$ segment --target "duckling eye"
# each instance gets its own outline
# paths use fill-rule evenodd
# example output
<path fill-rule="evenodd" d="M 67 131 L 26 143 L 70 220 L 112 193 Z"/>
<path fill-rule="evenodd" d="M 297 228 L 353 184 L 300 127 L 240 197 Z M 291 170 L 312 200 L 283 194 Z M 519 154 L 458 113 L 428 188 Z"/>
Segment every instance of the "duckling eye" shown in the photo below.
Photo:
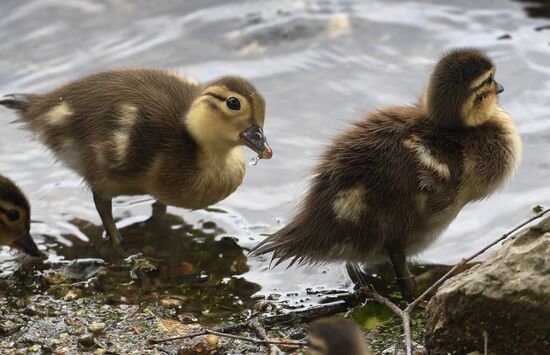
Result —
<path fill-rule="evenodd" d="M 487 84 L 491 84 L 493 81 L 493 75 L 491 74 L 486 81 Z"/>
<path fill-rule="evenodd" d="M 231 97 L 226 100 L 226 104 L 229 109 L 237 111 L 240 110 L 241 106 L 240 101 L 235 97 Z"/>
<path fill-rule="evenodd" d="M 8 210 L 6 213 L 7 218 L 11 221 L 14 222 L 18 220 L 20 216 L 19 212 L 16 210 Z"/>

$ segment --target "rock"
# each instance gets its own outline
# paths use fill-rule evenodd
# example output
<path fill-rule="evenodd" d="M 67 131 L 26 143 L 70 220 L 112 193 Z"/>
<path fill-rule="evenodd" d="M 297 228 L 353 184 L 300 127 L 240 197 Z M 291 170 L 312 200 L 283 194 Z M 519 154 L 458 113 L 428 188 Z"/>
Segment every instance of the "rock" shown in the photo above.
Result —
<path fill-rule="evenodd" d="M 426 310 L 426 346 L 431 354 L 464 354 L 476 351 L 484 352 L 484 331 L 487 335 L 489 353 L 504 354 L 547 354 L 550 347 L 550 272 L 550 216 L 538 225 L 505 242 L 503 246 L 483 262 L 445 282 L 430 301 Z"/>
<path fill-rule="evenodd" d="M 88 325 L 88 330 L 92 333 L 97 336 L 99 334 L 103 333 L 106 327 L 105 323 L 95 322 Z"/>

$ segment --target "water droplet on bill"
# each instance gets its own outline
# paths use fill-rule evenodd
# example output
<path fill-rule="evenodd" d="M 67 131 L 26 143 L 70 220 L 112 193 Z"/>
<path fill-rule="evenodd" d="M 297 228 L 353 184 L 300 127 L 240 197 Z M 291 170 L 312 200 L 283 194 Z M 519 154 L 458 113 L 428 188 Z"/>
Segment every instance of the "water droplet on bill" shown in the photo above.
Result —
<path fill-rule="evenodd" d="M 260 155 L 257 156 L 249 160 L 249 166 L 254 167 L 252 166 L 256 166 L 258 162 L 261 158 Z"/>

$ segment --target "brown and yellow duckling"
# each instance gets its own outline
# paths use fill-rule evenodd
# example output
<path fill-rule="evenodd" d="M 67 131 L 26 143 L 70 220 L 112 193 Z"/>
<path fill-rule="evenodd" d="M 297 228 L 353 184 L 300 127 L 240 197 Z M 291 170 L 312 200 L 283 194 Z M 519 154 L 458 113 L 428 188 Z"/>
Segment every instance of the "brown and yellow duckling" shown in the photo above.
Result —
<path fill-rule="evenodd" d="M 521 139 L 511 118 L 497 103 L 497 96 L 504 88 L 495 81 L 495 67 L 487 55 L 475 49 L 458 49 L 448 53 L 435 65 L 427 90 L 419 102 L 411 106 L 389 107 L 370 114 L 337 137 L 325 151 L 317 167 L 307 195 L 298 212 L 285 227 L 269 237 L 257 247 L 255 254 L 274 253 L 272 258 L 281 260 L 292 259 L 292 263 L 314 263 L 334 261 L 375 264 L 389 261 L 393 264 L 399 285 L 404 293 L 409 294 L 414 284 L 405 259 L 423 250 L 452 222 L 466 203 L 486 198 L 505 184 L 517 169 L 521 156 Z"/>
<path fill-rule="evenodd" d="M 30 234 L 30 205 L 27 199 L 19 187 L 9 179 L 0 175 L 0 245 L 7 245 L 18 249 L 32 256 L 38 257 L 42 255 Z"/>
<path fill-rule="evenodd" d="M 265 100 L 251 83 L 240 77 L 223 77 L 204 85 L 169 72 L 157 70 L 123 70 L 103 72 L 85 77 L 44 94 L 12 94 L 0 99 L 0 104 L 16 110 L 26 128 L 34 133 L 55 155 L 59 160 L 82 176 L 92 191 L 95 204 L 107 233 L 115 244 L 123 242 L 112 216 L 112 198 L 121 195 L 152 195 L 164 209 L 169 205 L 192 209 L 205 208 L 225 198 L 235 191 L 242 181 L 245 173 L 245 159 L 241 146 L 245 144 L 265 159 L 271 158 L 272 152 L 263 133 L 265 106 Z"/>
<path fill-rule="evenodd" d="M 340 318 L 328 318 L 316 321 L 312 323 L 309 329 L 309 343 L 311 344 L 306 352 L 309 355 L 338 355 L 342 354 L 351 355 L 371 355 L 372 353 L 370 348 L 366 341 L 363 333 L 352 321 Z"/>

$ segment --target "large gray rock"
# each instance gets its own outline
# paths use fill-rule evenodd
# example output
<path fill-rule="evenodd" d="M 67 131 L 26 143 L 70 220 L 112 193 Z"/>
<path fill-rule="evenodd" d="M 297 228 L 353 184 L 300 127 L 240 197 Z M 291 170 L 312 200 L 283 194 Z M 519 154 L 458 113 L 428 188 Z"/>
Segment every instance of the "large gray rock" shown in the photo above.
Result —
<path fill-rule="evenodd" d="M 426 313 L 426 346 L 431 354 L 465 354 L 476 351 L 483 353 L 484 341 L 483 333 L 487 331 L 489 353 L 498 354 L 550 354 L 550 218 L 546 218 L 543 222 L 512 239 L 507 240 L 502 247 L 492 254 L 487 260 L 465 272 L 450 279 L 443 284 L 429 303 Z"/>

